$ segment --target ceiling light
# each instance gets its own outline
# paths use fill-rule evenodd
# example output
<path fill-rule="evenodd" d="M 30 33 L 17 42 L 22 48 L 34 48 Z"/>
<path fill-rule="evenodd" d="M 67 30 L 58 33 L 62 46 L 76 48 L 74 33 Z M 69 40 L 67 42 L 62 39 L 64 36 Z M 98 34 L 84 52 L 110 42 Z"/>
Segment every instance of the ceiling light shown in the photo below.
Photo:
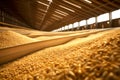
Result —
<path fill-rule="evenodd" d="M 59 12 L 55 11 L 55 13 L 65 16 L 68 16 Z"/>
<path fill-rule="evenodd" d="M 46 6 L 50 6 L 42 2 L 38 1 L 36 2 L 38 3 Z"/>
<path fill-rule="evenodd" d="M 89 0 L 83 0 L 88 3 L 93 3 Z"/>
<path fill-rule="evenodd" d="M 38 11 L 41 11 L 46 13 L 47 11 L 43 9 L 38 8 Z"/>
<path fill-rule="evenodd" d="M 67 16 L 56 11 L 55 12 L 61 15 L 65 16 Z"/>
<path fill-rule="evenodd" d="M 52 0 L 47 0 L 50 2 L 52 2 Z"/>
<path fill-rule="evenodd" d="M 59 18 L 64 18 L 55 14 L 52 15 Z"/>
<path fill-rule="evenodd" d="M 61 13 L 65 15 L 69 15 L 69 14 L 60 10 L 56 9 L 55 13 L 56 12 L 57 12 Z"/>
<path fill-rule="evenodd" d="M 65 2 L 78 8 L 81 8 L 81 6 L 79 6 L 66 0 L 62 0 Z"/>
<path fill-rule="evenodd" d="M 59 20 L 58 18 L 52 17 L 51 16 L 52 19 Z"/>
<path fill-rule="evenodd" d="M 61 7 L 72 12 L 76 12 L 75 11 L 71 9 L 61 5 L 58 5 Z"/>
<path fill-rule="evenodd" d="M 109 22 L 108 20 L 107 24 L 111 23 Z"/>

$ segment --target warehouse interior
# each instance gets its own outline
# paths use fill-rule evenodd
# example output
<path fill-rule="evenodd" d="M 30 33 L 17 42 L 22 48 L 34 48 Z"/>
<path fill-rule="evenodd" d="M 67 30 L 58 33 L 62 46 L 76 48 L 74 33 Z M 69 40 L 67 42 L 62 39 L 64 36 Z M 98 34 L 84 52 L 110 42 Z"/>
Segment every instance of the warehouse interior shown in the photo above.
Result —
<path fill-rule="evenodd" d="M 0 0 L 0 80 L 120 80 L 120 0 Z"/>

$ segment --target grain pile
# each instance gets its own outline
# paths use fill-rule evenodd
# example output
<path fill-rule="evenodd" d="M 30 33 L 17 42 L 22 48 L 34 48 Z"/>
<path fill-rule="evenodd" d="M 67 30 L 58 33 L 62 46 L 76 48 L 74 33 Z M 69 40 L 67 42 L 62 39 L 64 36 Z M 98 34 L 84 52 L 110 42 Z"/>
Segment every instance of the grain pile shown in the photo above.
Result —
<path fill-rule="evenodd" d="M 33 42 L 38 41 L 34 39 L 32 39 L 30 38 L 15 32 L 11 31 L 4 31 L 0 32 L 0 49 L 10 47 L 19 45 Z"/>
<path fill-rule="evenodd" d="M 39 31 L 31 29 L 19 28 L 15 28 L 5 27 L 7 26 L 1 27 L 0 25 L 0 31 L 12 31 L 25 35 L 36 34 L 34 33 L 39 34 L 43 32 L 44 31 Z"/>
<path fill-rule="evenodd" d="M 93 32 L 100 31 L 102 30 L 88 30 L 90 31 L 86 30 L 82 30 L 84 31 L 80 31 L 72 32 L 71 30 L 71 33 L 67 32 L 66 33 L 64 32 L 60 33 L 62 32 L 57 32 L 53 34 L 53 31 L 52 33 L 51 32 L 45 33 L 48 34 L 52 34 L 52 35 L 48 35 L 44 36 L 43 35 L 38 37 L 33 38 L 39 40 L 46 40 L 58 38 L 66 37 L 76 35 L 89 34 Z"/>
<path fill-rule="evenodd" d="M 64 35 L 62 36 L 43 36 L 34 38 L 34 39 L 41 40 L 48 40 L 50 39 L 61 38 L 69 35 Z"/>
<path fill-rule="evenodd" d="M 44 49 L 35 53 L 24 57 L 18 60 L 11 62 L 7 64 L 3 65 L 0 66 L 0 79 L 5 80 L 12 80 L 10 79 L 17 80 L 120 80 L 120 29 L 118 30 L 114 30 L 103 32 L 89 36 L 85 38 L 79 38 L 65 44 L 54 47 Z"/>

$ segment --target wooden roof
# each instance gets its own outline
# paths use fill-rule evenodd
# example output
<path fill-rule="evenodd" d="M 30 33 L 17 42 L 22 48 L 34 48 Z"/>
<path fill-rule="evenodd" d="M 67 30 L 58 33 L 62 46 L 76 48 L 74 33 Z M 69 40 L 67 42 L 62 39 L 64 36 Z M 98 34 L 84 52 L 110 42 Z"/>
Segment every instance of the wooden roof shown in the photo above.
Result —
<path fill-rule="evenodd" d="M 120 0 L 52 0 L 52 3 L 51 0 L 0 0 L 0 3 L 5 10 L 10 13 L 17 16 L 15 17 L 24 22 L 30 26 L 35 29 L 48 31 L 53 30 L 71 23 L 85 19 L 89 19 L 88 18 L 97 16 L 104 13 L 119 9 L 120 7 Z"/>

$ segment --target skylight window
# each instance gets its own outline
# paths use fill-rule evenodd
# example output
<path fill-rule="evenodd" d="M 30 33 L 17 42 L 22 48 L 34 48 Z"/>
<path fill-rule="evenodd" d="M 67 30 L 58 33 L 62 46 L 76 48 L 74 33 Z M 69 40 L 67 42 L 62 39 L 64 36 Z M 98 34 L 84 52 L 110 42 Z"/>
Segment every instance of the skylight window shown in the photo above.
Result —
<path fill-rule="evenodd" d="M 86 25 L 86 20 L 82 20 L 81 22 L 80 20 L 80 26 L 82 26 Z"/>
<path fill-rule="evenodd" d="M 112 12 L 112 19 L 115 19 L 120 18 L 120 9 L 118 10 L 116 10 Z"/>
<path fill-rule="evenodd" d="M 104 13 L 106 14 L 103 14 L 97 17 L 97 21 L 100 22 L 106 21 L 109 20 L 109 13 Z"/>
<path fill-rule="evenodd" d="M 62 0 L 65 2 L 78 8 L 81 8 L 81 6 L 79 6 L 66 0 Z"/>
<path fill-rule="evenodd" d="M 65 7 L 61 5 L 59 5 L 60 7 L 70 11 L 72 12 L 76 12 L 75 11 L 69 8 Z"/>
<path fill-rule="evenodd" d="M 77 22 L 76 21 L 73 25 L 75 26 L 73 27 L 78 27 L 79 23 Z"/>
<path fill-rule="evenodd" d="M 36 2 L 45 6 L 49 6 L 49 5 L 39 1 Z"/>
<path fill-rule="evenodd" d="M 92 24 L 95 23 L 95 17 L 91 17 L 93 18 L 89 18 L 87 21 L 88 24 Z"/>
<path fill-rule="evenodd" d="M 91 4 L 92 2 L 89 0 L 83 0 L 86 2 Z"/>

